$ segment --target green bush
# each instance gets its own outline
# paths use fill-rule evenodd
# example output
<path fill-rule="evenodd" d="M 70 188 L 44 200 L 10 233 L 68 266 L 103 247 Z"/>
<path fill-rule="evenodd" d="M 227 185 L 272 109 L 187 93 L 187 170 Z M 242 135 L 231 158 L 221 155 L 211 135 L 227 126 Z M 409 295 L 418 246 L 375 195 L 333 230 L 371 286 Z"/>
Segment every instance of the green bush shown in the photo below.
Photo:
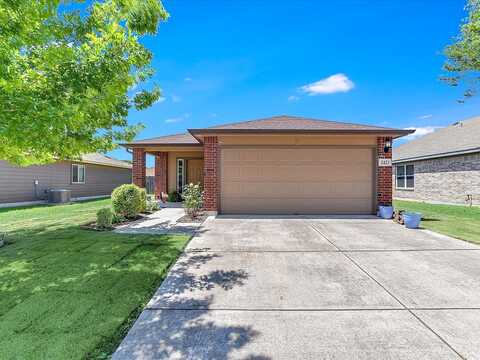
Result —
<path fill-rule="evenodd" d="M 144 190 L 133 184 L 125 184 L 120 186 L 113 190 L 112 195 L 112 204 L 114 212 L 118 215 L 124 218 L 133 218 L 137 217 L 140 212 L 146 208 L 146 194 L 144 203 Z"/>
<path fill-rule="evenodd" d="M 155 200 L 155 196 L 148 196 L 147 199 L 146 207 L 146 211 L 150 212 L 154 212 L 160 209 L 159 205 L 156 199 Z"/>
<path fill-rule="evenodd" d="M 115 224 L 121 223 L 125 221 L 126 219 L 123 215 L 117 214 L 114 212 L 113 213 L 112 223 Z"/>
<path fill-rule="evenodd" d="M 168 195 L 168 202 L 177 202 L 181 201 L 181 197 L 179 193 L 176 191 L 171 191 Z"/>
<path fill-rule="evenodd" d="M 196 217 L 199 211 L 202 207 L 203 201 L 203 193 L 200 185 L 191 183 L 184 187 L 183 191 L 182 196 L 184 200 L 184 206 L 186 213 L 192 217 Z"/>
<path fill-rule="evenodd" d="M 106 230 L 112 228 L 113 213 L 111 209 L 109 208 L 102 208 L 98 210 L 96 214 L 97 216 L 96 224 L 98 229 Z"/>
<path fill-rule="evenodd" d="M 140 188 L 141 196 L 141 203 L 140 212 L 144 213 L 147 209 L 147 194 L 146 189 Z"/>

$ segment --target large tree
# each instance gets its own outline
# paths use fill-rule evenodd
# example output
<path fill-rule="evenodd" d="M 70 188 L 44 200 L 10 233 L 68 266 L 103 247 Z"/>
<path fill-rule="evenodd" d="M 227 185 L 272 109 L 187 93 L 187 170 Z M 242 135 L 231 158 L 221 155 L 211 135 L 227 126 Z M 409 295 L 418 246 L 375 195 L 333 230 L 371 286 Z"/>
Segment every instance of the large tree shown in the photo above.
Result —
<path fill-rule="evenodd" d="M 59 159 L 74 159 L 83 153 L 112 150 L 118 141 L 131 141 L 140 127 L 127 125 L 127 116 L 130 109 L 142 110 L 153 104 L 161 95 L 157 85 L 148 83 L 154 72 L 151 66 L 152 53 L 139 42 L 142 36 L 156 34 L 160 22 L 169 16 L 159 0 L 110 0 L 85 2 L 81 1 L 39 0 L 0 0 L 0 158 L 22 165 L 47 163 Z M 130 96 L 132 90 L 143 83 L 145 88 Z"/>
<path fill-rule="evenodd" d="M 480 80 L 480 0 L 467 0 L 466 10 L 468 11 L 468 16 L 460 28 L 460 33 L 456 39 L 454 44 L 446 47 L 445 52 L 447 60 L 443 68 L 451 74 L 441 79 L 456 87 L 461 84 L 465 86 L 464 98 L 468 98 L 474 95 L 477 91 Z"/>

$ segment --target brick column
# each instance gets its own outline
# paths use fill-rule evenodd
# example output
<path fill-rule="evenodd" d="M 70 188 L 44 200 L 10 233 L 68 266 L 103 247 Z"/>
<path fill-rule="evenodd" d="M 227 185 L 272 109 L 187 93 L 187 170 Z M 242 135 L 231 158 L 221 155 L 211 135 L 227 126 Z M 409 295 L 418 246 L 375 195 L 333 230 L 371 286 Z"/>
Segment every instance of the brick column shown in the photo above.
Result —
<path fill-rule="evenodd" d="M 389 137 L 377 137 L 377 205 L 390 206 L 392 205 L 392 166 L 378 166 L 378 159 L 384 158 L 392 160 L 392 150 L 391 146 L 387 153 L 384 152 L 385 143 L 388 139 L 391 143 L 393 138 Z"/>
<path fill-rule="evenodd" d="M 205 211 L 218 212 L 218 198 L 220 193 L 218 175 L 219 158 L 218 153 L 218 140 L 216 136 L 206 136 L 203 141 L 204 155 L 204 202 L 203 206 Z"/>
<path fill-rule="evenodd" d="M 146 154 L 144 148 L 133 148 L 133 153 L 132 176 L 133 184 L 145 189 L 146 169 L 145 161 L 146 159 Z"/>
<path fill-rule="evenodd" d="M 155 154 L 155 167 L 154 171 L 155 171 L 154 175 L 155 183 L 155 195 L 157 199 L 162 199 L 162 193 L 168 194 L 168 152 L 159 152 Z"/>

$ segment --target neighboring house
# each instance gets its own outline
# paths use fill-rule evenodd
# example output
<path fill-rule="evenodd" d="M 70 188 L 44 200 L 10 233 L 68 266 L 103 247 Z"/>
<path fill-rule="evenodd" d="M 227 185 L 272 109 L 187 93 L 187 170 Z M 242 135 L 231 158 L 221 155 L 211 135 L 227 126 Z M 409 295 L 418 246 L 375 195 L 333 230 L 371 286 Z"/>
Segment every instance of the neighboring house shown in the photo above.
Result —
<path fill-rule="evenodd" d="M 61 161 L 46 165 L 39 165 L 24 167 L 18 167 L 0 159 L 0 204 L 7 203 L 28 202 L 46 199 L 46 191 L 52 188 L 72 190 L 72 198 L 91 197 L 109 195 L 114 188 L 122 184 L 131 183 L 131 164 L 127 162 L 118 160 L 99 154 L 89 154 L 82 156 L 81 161 Z"/>
<path fill-rule="evenodd" d="M 269 118 L 223 125 L 202 129 L 189 129 L 187 133 L 172 135 L 137 141 L 122 145 L 133 150 L 133 182 L 145 188 L 146 175 L 145 154 L 155 155 L 155 187 L 157 196 L 173 190 L 180 191 L 186 183 L 202 183 L 204 191 L 204 209 L 212 213 L 237 214 L 374 214 L 379 204 L 391 205 L 392 194 L 391 140 L 413 131 L 373 126 L 319 120 L 288 116 L 278 116 Z"/>
<path fill-rule="evenodd" d="M 399 198 L 445 203 L 468 204 L 480 204 L 480 117 L 457 122 L 445 128 L 439 129 L 432 133 L 402 145 L 393 150 L 393 162 L 395 166 L 394 197 Z"/>

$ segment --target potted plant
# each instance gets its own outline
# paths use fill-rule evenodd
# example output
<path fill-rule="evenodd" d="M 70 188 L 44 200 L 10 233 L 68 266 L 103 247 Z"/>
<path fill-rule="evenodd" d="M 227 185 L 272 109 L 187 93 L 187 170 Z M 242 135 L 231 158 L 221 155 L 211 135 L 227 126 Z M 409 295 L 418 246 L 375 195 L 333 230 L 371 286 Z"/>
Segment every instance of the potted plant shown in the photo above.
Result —
<path fill-rule="evenodd" d="M 415 229 L 419 227 L 421 221 L 422 215 L 421 213 L 411 212 L 405 212 L 403 215 L 404 224 L 406 228 Z"/>

